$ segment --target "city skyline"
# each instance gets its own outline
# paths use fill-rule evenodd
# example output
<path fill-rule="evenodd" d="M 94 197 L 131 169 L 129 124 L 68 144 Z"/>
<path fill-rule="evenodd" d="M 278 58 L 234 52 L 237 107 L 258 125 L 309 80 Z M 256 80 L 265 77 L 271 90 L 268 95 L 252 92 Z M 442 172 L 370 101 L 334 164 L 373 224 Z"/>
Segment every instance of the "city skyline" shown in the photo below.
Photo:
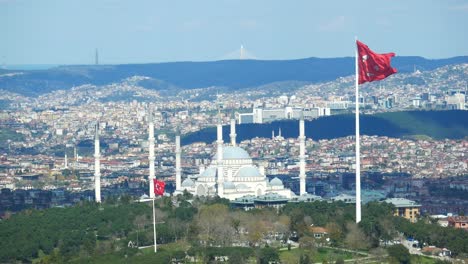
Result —
<path fill-rule="evenodd" d="M 0 0 L 0 151 L 0 263 L 221 263 L 462 263 L 468 256 L 468 158 L 468 37 L 461 30 L 468 21 L 468 0 L 375 2 L 370 0 L 353 1 L 207 0 L 193 1 L 109 0 Z"/>
<path fill-rule="evenodd" d="M 141 63 L 176 61 L 209 61 L 230 58 L 242 45 L 254 58 L 270 60 L 275 59 L 290 59 L 312 57 L 340 57 L 353 56 L 355 36 L 372 47 L 378 52 L 394 52 L 401 56 L 422 56 L 428 58 L 446 58 L 468 54 L 468 39 L 465 34 L 460 33 L 459 26 L 467 23 L 468 2 L 455 0 L 436 2 L 429 5 L 423 1 L 380 3 L 376 6 L 368 0 L 359 4 L 335 1 L 331 3 L 319 3 L 304 1 L 288 4 L 277 1 L 257 1 L 253 3 L 243 4 L 227 1 L 200 1 L 182 4 L 141 1 L 137 3 L 113 0 L 96 2 L 88 1 L 43 1 L 1 0 L 0 5 L 0 32 L 7 41 L 0 43 L 1 64 L 9 65 L 22 64 L 94 64 L 96 48 L 99 52 L 100 64 Z"/>

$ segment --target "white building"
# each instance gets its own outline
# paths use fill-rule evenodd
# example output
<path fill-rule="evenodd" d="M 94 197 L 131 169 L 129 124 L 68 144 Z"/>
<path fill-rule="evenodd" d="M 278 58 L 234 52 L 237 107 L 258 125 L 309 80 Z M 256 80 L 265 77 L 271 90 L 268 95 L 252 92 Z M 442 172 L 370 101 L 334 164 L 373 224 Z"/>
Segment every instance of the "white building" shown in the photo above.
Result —
<path fill-rule="evenodd" d="M 349 108 L 350 108 L 351 102 L 349 101 L 330 101 L 332 102 L 327 102 L 327 105 L 328 109 L 335 110 L 345 110 Z"/>
<path fill-rule="evenodd" d="M 198 175 L 193 178 L 187 178 L 181 184 L 180 188 L 176 189 L 175 194 L 181 193 L 185 190 L 194 195 L 203 196 L 217 196 L 231 200 L 248 195 L 259 196 L 267 194 L 277 194 L 290 199 L 296 195 L 289 189 L 285 188 L 281 180 L 276 178 L 269 181 L 265 174 L 264 168 L 255 166 L 249 154 L 242 148 L 235 146 L 235 137 L 227 147 L 223 144 L 221 124 L 219 120 L 217 127 L 218 129 L 217 152 L 213 157 L 210 165 Z M 235 127 L 231 121 L 231 135 L 235 135 Z"/>
<path fill-rule="evenodd" d="M 449 96 L 447 96 L 446 100 L 447 104 L 450 109 L 459 110 L 465 110 L 465 94 L 461 93 L 457 93 Z"/>
<path fill-rule="evenodd" d="M 279 120 L 290 119 L 298 119 L 302 116 L 306 118 L 317 118 L 323 116 L 329 116 L 331 113 L 329 108 L 324 108 L 318 107 L 310 108 L 294 107 L 289 106 L 282 108 L 260 108 L 258 107 L 254 108 L 252 113 L 243 113 L 238 115 L 238 124 L 253 123 L 267 123 Z"/>

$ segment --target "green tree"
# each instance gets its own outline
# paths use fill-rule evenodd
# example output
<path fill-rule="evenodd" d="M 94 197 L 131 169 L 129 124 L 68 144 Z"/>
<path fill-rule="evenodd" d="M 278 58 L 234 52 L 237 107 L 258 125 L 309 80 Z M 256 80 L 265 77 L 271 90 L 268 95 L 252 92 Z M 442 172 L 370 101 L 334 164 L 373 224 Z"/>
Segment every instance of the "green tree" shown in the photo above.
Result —
<path fill-rule="evenodd" d="M 189 192 L 186 190 L 184 190 L 182 195 L 185 200 L 188 200 L 193 198 L 193 195 Z"/>
<path fill-rule="evenodd" d="M 240 233 L 239 232 L 240 224 L 241 223 L 239 219 L 237 219 L 233 218 L 232 220 L 231 218 L 231 225 L 234 229 L 236 234 Z"/>
<path fill-rule="evenodd" d="M 299 236 L 301 236 L 306 232 L 307 228 L 306 223 L 305 225 L 304 218 L 305 216 L 304 211 L 299 208 L 295 208 L 289 213 L 290 219 L 290 231 L 293 232 L 297 232 Z"/>
<path fill-rule="evenodd" d="M 230 256 L 229 257 L 229 263 L 234 264 L 242 264 L 246 263 L 246 260 L 247 258 L 240 254 L 234 254 Z"/>
<path fill-rule="evenodd" d="M 393 245 L 387 248 L 387 251 L 392 262 L 395 263 L 405 264 L 409 264 L 411 260 L 411 256 L 408 249 L 404 246 L 400 244 L 396 244 L 398 245 Z"/>
<path fill-rule="evenodd" d="M 336 264 L 344 264 L 345 263 L 343 258 L 338 258 L 335 263 Z"/>
<path fill-rule="evenodd" d="M 279 256 L 278 251 L 274 248 L 269 247 L 265 247 L 265 248 L 260 249 L 258 255 L 258 259 L 257 263 L 263 264 L 267 264 L 272 263 L 279 262 Z"/>
<path fill-rule="evenodd" d="M 64 260 L 58 249 L 54 249 L 50 255 L 47 255 L 41 258 L 39 261 L 40 264 L 48 264 L 59 263 L 63 263 L 64 261 Z"/>
<path fill-rule="evenodd" d="M 95 250 L 96 244 L 96 237 L 94 233 L 88 232 L 84 237 L 83 242 L 83 246 L 87 253 L 91 255 L 93 255 Z"/>
<path fill-rule="evenodd" d="M 309 264 L 311 263 L 309 255 L 305 254 L 301 254 L 299 260 L 299 264 Z"/>

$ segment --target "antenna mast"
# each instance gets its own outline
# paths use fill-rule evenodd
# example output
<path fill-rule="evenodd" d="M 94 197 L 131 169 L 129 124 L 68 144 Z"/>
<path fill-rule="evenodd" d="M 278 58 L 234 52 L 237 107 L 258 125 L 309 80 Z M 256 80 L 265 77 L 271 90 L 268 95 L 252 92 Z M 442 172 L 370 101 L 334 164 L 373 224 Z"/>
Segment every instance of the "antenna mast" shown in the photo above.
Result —
<path fill-rule="evenodd" d="M 96 47 L 95 52 L 95 65 L 99 65 L 99 57 L 98 50 Z"/>

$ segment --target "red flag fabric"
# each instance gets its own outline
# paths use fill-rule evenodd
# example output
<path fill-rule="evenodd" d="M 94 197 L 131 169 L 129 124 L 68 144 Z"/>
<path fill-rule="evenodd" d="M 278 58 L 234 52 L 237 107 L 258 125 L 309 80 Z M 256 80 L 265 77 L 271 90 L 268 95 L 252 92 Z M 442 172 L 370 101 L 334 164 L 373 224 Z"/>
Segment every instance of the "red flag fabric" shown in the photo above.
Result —
<path fill-rule="evenodd" d="M 154 179 L 154 193 L 157 195 L 162 195 L 164 194 L 165 186 L 165 182 Z"/>
<path fill-rule="evenodd" d="M 397 72 L 397 70 L 391 67 L 391 58 L 395 56 L 395 53 L 378 54 L 369 49 L 369 47 L 363 43 L 357 40 L 358 57 L 359 77 L 358 83 L 361 84 L 366 82 L 370 82 L 374 81 L 381 80 Z"/>

